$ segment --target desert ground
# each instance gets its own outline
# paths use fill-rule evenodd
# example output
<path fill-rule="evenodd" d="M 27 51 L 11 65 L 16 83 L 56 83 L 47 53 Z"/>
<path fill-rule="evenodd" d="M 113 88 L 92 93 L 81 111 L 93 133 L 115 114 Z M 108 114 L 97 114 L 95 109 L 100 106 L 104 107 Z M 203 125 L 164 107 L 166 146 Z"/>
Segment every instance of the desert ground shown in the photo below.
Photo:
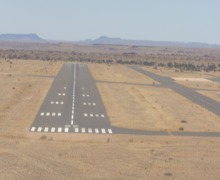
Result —
<path fill-rule="evenodd" d="M 74 134 L 39 133 L 30 133 L 29 129 L 47 93 L 54 78 L 63 64 L 61 61 L 17 60 L 10 60 L 0 59 L 0 171 L 0 179 L 150 179 L 220 179 L 220 137 L 193 137 L 161 136 L 109 135 Z M 95 80 L 112 125 L 120 127 L 146 130 L 165 131 L 210 132 L 220 132 L 220 117 L 195 104 L 169 89 L 161 87 L 159 83 L 143 75 L 138 73 L 124 65 L 110 65 L 90 63 L 88 65 Z M 195 88 L 200 92 L 219 101 L 219 82 L 182 80 L 177 82 L 188 87 Z M 148 70 L 168 77 L 191 78 L 208 78 L 211 77 L 204 72 L 195 73 L 177 72 L 164 69 L 163 70 L 148 68 Z M 215 76 L 219 76 L 218 72 L 209 72 Z"/>

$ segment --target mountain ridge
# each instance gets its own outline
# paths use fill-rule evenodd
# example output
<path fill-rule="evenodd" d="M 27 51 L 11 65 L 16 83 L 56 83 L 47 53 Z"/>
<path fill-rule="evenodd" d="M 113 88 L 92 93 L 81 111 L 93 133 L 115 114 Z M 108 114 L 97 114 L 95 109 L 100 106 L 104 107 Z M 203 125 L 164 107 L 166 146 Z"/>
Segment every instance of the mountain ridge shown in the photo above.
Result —
<path fill-rule="evenodd" d="M 0 40 L 3 41 L 20 41 L 35 42 L 41 42 L 46 41 L 40 37 L 36 34 L 32 33 L 28 34 L 0 34 Z"/>
<path fill-rule="evenodd" d="M 182 47 L 199 48 L 220 48 L 220 45 L 216 44 L 203 43 L 197 42 L 180 42 L 164 41 L 160 41 L 142 40 L 130 40 L 118 38 L 111 38 L 106 36 L 102 36 L 98 38 L 93 40 L 89 39 L 83 41 L 79 41 L 79 43 L 85 44 L 89 44 L 106 45 L 123 45 L 142 46 L 163 46 L 178 47 Z"/>

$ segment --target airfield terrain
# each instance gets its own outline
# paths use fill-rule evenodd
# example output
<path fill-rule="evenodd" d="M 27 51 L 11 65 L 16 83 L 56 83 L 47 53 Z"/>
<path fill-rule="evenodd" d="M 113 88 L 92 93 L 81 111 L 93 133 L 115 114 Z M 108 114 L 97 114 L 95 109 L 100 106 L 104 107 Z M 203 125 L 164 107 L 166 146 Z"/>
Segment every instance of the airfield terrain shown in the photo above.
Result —
<path fill-rule="evenodd" d="M 0 66 L 0 179 L 150 179 L 219 179 L 220 173 L 220 137 L 182 136 L 176 136 L 174 132 L 181 132 L 185 133 L 192 132 L 200 133 L 207 132 L 220 132 L 220 117 L 214 113 L 199 105 L 149 77 L 134 70 L 126 65 L 88 63 L 87 66 L 99 92 L 109 120 L 112 126 L 127 129 L 162 132 L 167 132 L 165 136 L 136 135 L 115 133 L 101 134 L 91 133 L 59 133 L 31 132 L 30 130 L 55 78 L 65 63 L 61 61 L 17 60 L 10 60 L 0 59 Z M 220 103 L 220 91 L 219 72 L 183 72 L 165 68 L 152 68 L 140 66 L 140 68 L 164 77 L 170 77 L 177 83 L 194 90 Z"/>

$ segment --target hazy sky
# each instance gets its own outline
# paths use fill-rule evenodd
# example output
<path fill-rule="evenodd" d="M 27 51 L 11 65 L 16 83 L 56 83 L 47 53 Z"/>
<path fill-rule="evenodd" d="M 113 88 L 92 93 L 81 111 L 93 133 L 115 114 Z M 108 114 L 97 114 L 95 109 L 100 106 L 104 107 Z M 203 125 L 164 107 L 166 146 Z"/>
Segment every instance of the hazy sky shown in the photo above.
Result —
<path fill-rule="evenodd" d="M 35 33 L 45 39 L 75 41 L 87 39 L 93 39 L 103 35 L 111 37 L 119 37 L 125 39 L 154 40 L 171 41 L 198 42 L 204 42 L 220 44 L 220 0 L 0 0 L 0 34 L 5 33 Z"/>

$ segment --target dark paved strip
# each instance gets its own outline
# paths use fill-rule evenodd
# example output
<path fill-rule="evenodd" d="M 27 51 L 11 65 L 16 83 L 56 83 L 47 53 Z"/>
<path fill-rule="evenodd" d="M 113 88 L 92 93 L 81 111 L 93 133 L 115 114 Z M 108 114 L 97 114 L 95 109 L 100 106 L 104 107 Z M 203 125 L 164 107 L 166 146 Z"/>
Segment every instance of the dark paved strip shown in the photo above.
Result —
<path fill-rule="evenodd" d="M 113 129 L 114 134 L 122 134 L 137 135 L 142 135 L 157 136 L 169 136 L 169 133 L 168 132 L 160 131 L 151 131 L 141 130 L 131 129 L 116 127 L 111 128 Z"/>
<path fill-rule="evenodd" d="M 193 88 L 194 90 L 199 91 L 205 91 L 216 92 L 220 92 L 220 90 L 209 89 L 205 89 Z"/>
<path fill-rule="evenodd" d="M 171 133 L 175 136 L 190 136 L 205 137 L 220 137 L 220 132 L 173 132 Z"/>
<path fill-rule="evenodd" d="M 128 66 L 132 69 L 149 77 L 160 83 L 164 86 L 171 89 L 185 97 L 193 102 L 210 111 L 219 116 L 220 116 L 220 103 L 210 98 L 199 93 L 192 89 L 186 87 L 182 85 L 178 84 L 172 79 L 168 77 L 164 77 L 140 68 L 136 66 Z"/>
<path fill-rule="evenodd" d="M 103 104 L 96 86 L 96 84 L 88 68 L 85 64 L 79 64 L 67 63 L 62 66 L 60 71 L 54 80 L 42 105 L 30 129 L 31 132 L 56 132 L 63 133 L 61 132 L 84 133 L 93 133 L 112 134 L 111 124 L 109 120 Z"/>
<path fill-rule="evenodd" d="M 208 80 L 215 82 L 220 82 L 220 79 L 216 78 L 208 78 Z"/>
<path fill-rule="evenodd" d="M 75 112 L 76 114 L 74 123 L 75 125 L 75 123 L 81 127 L 96 128 L 111 128 L 111 125 L 106 112 L 95 82 L 87 66 L 85 65 L 78 65 L 76 71 L 76 99 Z M 95 106 L 92 104 L 95 103 Z M 90 105 L 88 104 L 91 103 Z"/>
<path fill-rule="evenodd" d="M 115 127 L 112 128 L 115 134 L 123 134 L 136 135 L 159 136 L 180 136 L 191 137 L 189 136 L 198 137 L 220 137 L 220 132 L 180 132 L 182 131 L 176 132 L 158 131 L 150 131 L 142 130 L 130 129 Z"/>
<path fill-rule="evenodd" d="M 121 82 L 106 81 L 95 81 L 98 83 L 103 83 L 118 84 L 130 85 L 139 86 L 148 86 L 161 87 L 161 85 L 159 84 L 145 84 L 135 83 Z"/>

